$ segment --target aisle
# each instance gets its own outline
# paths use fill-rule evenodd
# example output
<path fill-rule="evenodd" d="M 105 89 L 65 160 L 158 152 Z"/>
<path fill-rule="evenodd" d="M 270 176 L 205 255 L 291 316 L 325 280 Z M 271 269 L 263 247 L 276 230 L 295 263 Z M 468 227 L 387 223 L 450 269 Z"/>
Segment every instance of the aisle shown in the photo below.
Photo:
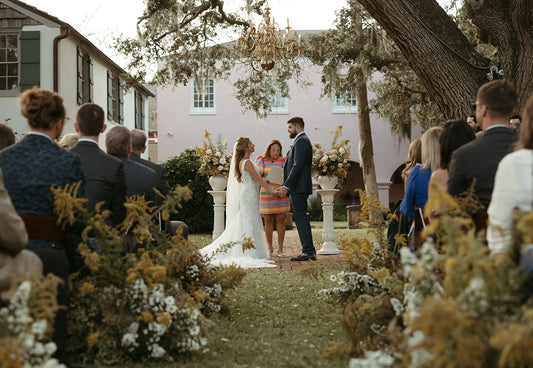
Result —
<path fill-rule="evenodd" d="M 343 338 L 341 327 L 334 314 L 336 307 L 323 302 L 318 296 L 317 290 L 337 286 L 329 280 L 329 274 L 341 269 L 332 265 L 326 279 L 314 280 L 302 276 L 300 272 L 277 270 L 262 270 L 250 271 L 240 288 L 231 292 L 227 300 L 227 308 L 216 321 L 208 337 L 210 351 L 203 355 L 181 363 L 190 367 L 342 367 L 347 367 L 349 357 L 326 357 L 326 348 Z"/>

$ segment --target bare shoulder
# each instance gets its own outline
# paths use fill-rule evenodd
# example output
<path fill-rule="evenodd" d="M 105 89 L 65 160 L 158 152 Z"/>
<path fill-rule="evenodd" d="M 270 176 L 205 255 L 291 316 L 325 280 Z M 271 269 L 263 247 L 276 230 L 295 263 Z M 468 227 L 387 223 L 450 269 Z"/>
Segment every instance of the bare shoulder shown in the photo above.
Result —
<path fill-rule="evenodd" d="M 435 171 L 434 171 L 431 176 L 430 182 L 435 184 L 442 190 L 446 191 L 447 189 L 448 177 L 449 177 L 448 172 L 448 170 L 443 169 L 439 169 Z"/>

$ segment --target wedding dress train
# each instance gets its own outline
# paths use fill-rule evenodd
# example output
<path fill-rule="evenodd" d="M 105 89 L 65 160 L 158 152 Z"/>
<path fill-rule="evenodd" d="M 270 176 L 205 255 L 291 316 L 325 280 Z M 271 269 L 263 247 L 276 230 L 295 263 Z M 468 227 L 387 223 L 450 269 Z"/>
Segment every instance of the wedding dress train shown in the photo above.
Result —
<path fill-rule="evenodd" d="M 212 264 L 219 265 L 229 265 L 233 264 L 245 268 L 276 267 L 274 261 L 268 259 L 267 242 L 260 214 L 260 204 L 259 200 L 260 186 L 244 169 L 244 165 L 247 160 L 242 160 L 241 164 L 242 184 L 238 184 L 238 209 L 235 215 L 229 215 L 227 219 L 227 226 L 223 233 L 213 242 L 200 250 L 200 254 L 209 256 Z M 254 243 L 256 249 L 249 249 L 243 252 L 242 247 L 243 242 L 249 237 Z M 225 252 L 221 250 L 229 243 L 235 243 L 232 247 L 228 249 Z M 228 184 L 228 197 L 230 197 L 230 187 Z"/>

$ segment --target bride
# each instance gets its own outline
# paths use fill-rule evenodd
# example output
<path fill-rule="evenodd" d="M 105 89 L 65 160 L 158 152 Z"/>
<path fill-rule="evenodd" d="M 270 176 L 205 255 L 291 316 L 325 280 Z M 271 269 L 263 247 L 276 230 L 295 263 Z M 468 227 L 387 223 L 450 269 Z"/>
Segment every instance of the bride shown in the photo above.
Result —
<path fill-rule="evenodd" d="M 209 257 L 212 264 L 219 265 L 229 265 L 233 264 L 245 268 L 275 267 L 274 261 L 268 260 L 268 255 L 264 230 L 260 215 L 260 204 L 259 199 L 260 185 L 268 190 L 274 191 L 264 178 L 259 175 L 257 169 L 250 159 L 250 155 L 254 152 L 255 145 L 246 137 L 239 137 L 234 146 L 233 157 L 228 178 L 226 216 L 227 226 L 223 233 L 212 243 L 201 249 L 200 253 Z M 253 241 L 255 248 L 243 250 L 243 245 L 249 240 Z"/>

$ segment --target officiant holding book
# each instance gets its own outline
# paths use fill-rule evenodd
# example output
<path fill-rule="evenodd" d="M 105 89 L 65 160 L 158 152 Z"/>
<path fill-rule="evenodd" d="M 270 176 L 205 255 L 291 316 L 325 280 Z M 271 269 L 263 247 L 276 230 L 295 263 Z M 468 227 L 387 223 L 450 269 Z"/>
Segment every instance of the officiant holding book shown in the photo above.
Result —
<path fill-rule="evenodd" d="M 274 219 L 276 220 L 278 237 L 278 250 L 277 254 L 279 257 L 284 256 L 283 245 L 286 227 L 286 213 L 290 212 L 289 197 L 274 197 L 271 193 L 261 186 L 260 201 L 260 212 L 264 219 L 265 231 L 269 248 L 270 254 L 274 254 L 273 247 L 273 229 Z M 266 178 L 271 187 L 275 189 L 279 188 L 283 182 L 283 171 L 286 161 L 286 157 L 283 157 L 282 150 L 282 146 L 279 140 L 274 139 L 269 142 L 262 156 L 257 157 L 256 164 L 262 177 Z"/>

